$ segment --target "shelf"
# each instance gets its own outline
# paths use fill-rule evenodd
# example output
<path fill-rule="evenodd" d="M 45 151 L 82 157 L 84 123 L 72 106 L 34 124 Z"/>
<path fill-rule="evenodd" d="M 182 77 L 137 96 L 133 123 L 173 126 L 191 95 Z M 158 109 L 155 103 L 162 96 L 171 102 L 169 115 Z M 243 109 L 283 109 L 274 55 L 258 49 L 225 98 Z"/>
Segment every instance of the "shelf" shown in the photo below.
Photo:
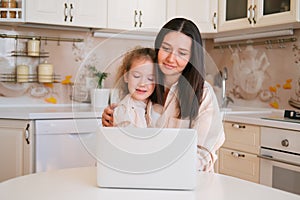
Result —
<path fill-rule="evenodd" d="M 0 74 L 0 82 L 4 82 L 19 83 L 58 83 L 62 80 L 61 79 L 60 75 L 54 74 L 52 78 L 54 80 L 52 82 L 48 81 L 40 82 L 38 80 L 38 75 L 36 74 L 22 75 L 18 77 L 17 76 L 16 74 L 10 73 L 2 73 L 4 74 Z M 51 80 L 51 77 L 46 76 L 48 77 L 45 78 L 50 78 Z M 19 82 L 18 80 L 19 78 Z"/>
<path fill-rule="evenodd" d="M 33 53 L 31 49 L 28 53 L 28 49 L 20 50 L 18 48 L 20 38 L 21 39 L 29 40 L 33 39 L 41 41 L 41 40 L 48 41 L 57 41 L 58 46 L 61 42 L 70 42 L 74 43 L 78 42 L 82 42 L 85 40 L 78 38 L 70 38 L 52 37 L 38 36 L 20 35 L 16 35 L 0 34 L 0 38 L 8 38 L 15 39 L 15 46 L 14 51 L 10 51 L 10 56 L 14 57 L 15 62 L 16 72 L 17 72 L 18 60 L 19 62 L 18 57 L 27 57 L 33 59 L 38 59 L 38 62 L 41 63 L 41 59 L 39 58 L 45 58 L 49 57 L 49 52 L 40 51 L 36 50 L 36 54 L 38 55 L 27 55 L 31 52 Z M 42 83 L 47 84 L 54 83 L 58 83 L 62 80 L 60 80 L 60 75 L 55 74 L 51 76 L 52 72 L 50 75 L 38 75 L 37 73 L 33 72 L 26 69 L 25 72 L 21 73 L 17 76 L 17 73 L 5 73 L 0 74 L 0 82 L 19 83 Z M 41 43 L 39 43 L 39 49 L 41 49 Z M 34 73 L 36 74 L 28 74 L 28 72 L 29 71 L 29 73 Z M 1 22 L 2 18 L 0 18 Z"/>
<path fill-rule="evenodd" d="M 225 49 L 227 48 L 231 50 L 234 46 L 235 47 L 239 48 L 243 46 L 254 45 L 265 45 L 267 49 L 272 49 L 273 47 L 273 45 L 277 45 L 280 48 L 285 48 L 284 43 L 294 42 L 298 41 L 296 37 L 291 37 L 287 38 L 270 39 L 264 40 L 258 40 L 252 41 L 254 40 L 238 42 L 233 43 L 229 43 L 217 45 L 214 46 L 214 49 Z"/>
<path fill-rule="evenodd" d="M 11 54 L 11 56 L 18 57 L 18 56 L 23 57 L 30 57 L 41 58 L 45 58 L 49 57 L 49 52 L 39 52 L 39 55 L 36 56 L 28 55 L 28 52 L 26 51 L 12 51 Z"/>
<path fill-rule="evenodd" d="M 66 38 L 56 37 L 40 36 L 36 36 L 20 35 L 12 35 L 4 34 L 0 34 L 0 38 L 5 38 L 22 39 L 32 39 L 34 38 L 38 40 L 52 41 L 63 42 L 83 42 L 84 40 L 85 39 L 75 38 Z"/>

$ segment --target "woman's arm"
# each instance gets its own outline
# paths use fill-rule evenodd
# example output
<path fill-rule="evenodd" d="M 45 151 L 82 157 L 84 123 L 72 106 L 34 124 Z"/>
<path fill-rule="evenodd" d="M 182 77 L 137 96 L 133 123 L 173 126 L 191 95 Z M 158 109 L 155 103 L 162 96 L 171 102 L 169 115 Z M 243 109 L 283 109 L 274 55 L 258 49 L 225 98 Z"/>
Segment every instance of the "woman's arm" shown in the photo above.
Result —
<path fill-rule="evenodd" d="M 218 104 L 217 99 L 211 86 L 207 82 L 204 86 L 203 100 L 201 105 L 199 109 L 198 115 L 195 120 L 193 120 L 192 124 L 192 128 L 196 129 L 198 133 L 198 158 L 199 160 L 198 165 L 198 169 L 204 171 L 213 171 L 214 164 L 217 159 L 217 151 L 221 146 L 224 143 L 225 137 L 222 120 L 222 116 L 220 112 Z"/>
<path fill-rule="evenodd" d="M 102 114 L 102 125 L 105 127 L 112 127 L 113 125 L 113 116 L 114 108 L 118 105 L 116 104 L 112 104 L 110 105 L 104 109 L 103 113 Z"/>

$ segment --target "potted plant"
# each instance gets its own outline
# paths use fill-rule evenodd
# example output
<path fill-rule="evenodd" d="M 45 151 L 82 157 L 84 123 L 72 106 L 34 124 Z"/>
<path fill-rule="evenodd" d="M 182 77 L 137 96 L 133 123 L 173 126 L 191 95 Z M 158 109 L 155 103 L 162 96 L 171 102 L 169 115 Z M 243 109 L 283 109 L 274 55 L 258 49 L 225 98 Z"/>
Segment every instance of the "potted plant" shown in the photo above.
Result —
<path fill-rule="evenodd" d="M 95 66 L 91 66 L 90 65 L 89 70 L 92 74 L 94 78 L 95 76 L 97 79 L 97 87 L 95 88 L 103 88 L 103 81 L 108 77 L 109 73 L 98 71 Z"/>
<path fill-rule="evenodd" d="M 98 71 L 95 66 L 91 66 L 90 65 L 89 70 L 94 78 L 96 79 L 96 83 L 97 83 L 96 87 L 95 87 L 90 90 L 91 98 L 91 104 L 95 107 L 104 107 L 108 105 L 108 102 L 110 93 L 110 89 L 106 88 L 104 88 L 104 80 L 108 77 L 109 73 Z"/>

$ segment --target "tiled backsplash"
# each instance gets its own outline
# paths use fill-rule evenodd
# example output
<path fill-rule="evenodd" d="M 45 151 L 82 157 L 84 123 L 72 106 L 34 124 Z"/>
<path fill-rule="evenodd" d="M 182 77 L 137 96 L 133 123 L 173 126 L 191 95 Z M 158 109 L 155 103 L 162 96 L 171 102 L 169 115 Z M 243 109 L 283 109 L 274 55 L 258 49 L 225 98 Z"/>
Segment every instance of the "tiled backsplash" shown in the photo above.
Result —
<path fill-rule="evenodd" d="M 34 59 L 18 57 L 18 63 L 24 64 L 28 65 L 31 73 L 36 73 L 38 64 L 45 61 L 49 63 L 53 64 L 55 74 L 60 76 L 58 83 L 28 83 L 0 82 L 0 106 L 13 105 L 35 105 L 68 104 L 72 103 L 71 98 L 73 90 L 71 84 L 81 84 L 85 95 L 89 95 L 89 90 L 85 78 L 87 65 L 96 65 L 98 69 L 110 73 L 110 76 L 106 79 L 105 86 L 112 87 L 116 71 L 115 67 L 119 64 L 118 61 L 125 52 L 137 45 L 152 47 L 154 42 L 133 40 L 125 40 L 98 38 L 94 38 L 91 33 L 87 32 L 51 30 L 32 28 L 16 28 L 0 26 L 1 34 L 16 35 L 42 36 L 47 37 L 81 38 L 85 40 L 83 43 L 53 41 L 41 41 L 41 50 L 49 53 L 49 58 Z M 15 50 L 16 44 L 15 39 L 7 38 L 0 38 L 0 74 L 9 73 L 15 74 L 16 64 L 15 57 L 11 57 L 11 52 Z M 27 40 L 23 40 L 17 44 L 19 49 L 26 48 Z"/>
<path fill-rule="evenodd" d="M 297 109 L 290 104 L 299 105 L 299 96 L 300 62 L 300 31 L 296 30 L 294 35 L 299 41 L 270 46 L 262 45 L 249 45 L 238 48 L 216 49 L 212 40 L 205 40 L 205 47 L 208 53 L 206 59 L 210 61 L 207 63 L 208 79 L 212 80 L 225 66 L 228 70 L 228 76 L 226 92 L 229 97 L 235 102 L 231 105 L 264 108 Z M 71 104 L 70 97 L 73 88 L 68 84 L 64 84 L 67 76 L 71 77 L 70 82 L 76 82 L 85 85 L 84 81 L 85 67 L 88 64 L 95 64 L 102 70 L 111 74 L 105 83 L 106 87 L 112 87 L 114 82 L 114 76 L 121 57 L 128 50 L 138 45 L 153 47 L 153 41 L 124 40 L 97 38 L 92 37 L 91 33 L 81 32 L 50 30 L 26 28 L 17 28 L 12 30 L 11 27 L 0 27 L 1 33 L 10 34 L 35 35 L 76 38 L 84 38 L 84 43 L 70 43 L 44 41 L 41 46 L 43 50 L 49 52 L 49 57 L 40 61 L 46 60 L 53 64 L 55 73 L 61 76 L 60 82 L 52 84 L 26 83 L 14 83 L 0 82 L 0 101 L 1 105 L 41 105 L 53 104 Z M 0 38 L 0 73 L 14 73 L 15 67 L 15 59 L 8 54 L 15 49 L 15 43 L 14 39 L 6 39 Z M 26 60 L 26 64 L 31 65 L 31 70 L 35 71 L 38 63 Z M 218 97 L 220 97 L 220 88 L 215 87 Z M 292 98 L 295 102 L 289 103 L 289 102 Z"/>
<path fill-rule="evenodd" d="M 263 108 L 288 109 L 300 109 L 300 48 L 300 40 L 300 30 L 296 30 L 294 35 L 299 41 L 288 43 L 281 43 L 270 45 L 249 45 L 240 47 L 221 49 L 213 48 L 218 44 L 215 44 L 211 41 L 207 41 L 206 46 L 207 51 L 219 69 L 227 67 L 228 71 L 228 76 L 226 92 L 228 96 L 232 98 L 235 106 L 241 106 Z"/>

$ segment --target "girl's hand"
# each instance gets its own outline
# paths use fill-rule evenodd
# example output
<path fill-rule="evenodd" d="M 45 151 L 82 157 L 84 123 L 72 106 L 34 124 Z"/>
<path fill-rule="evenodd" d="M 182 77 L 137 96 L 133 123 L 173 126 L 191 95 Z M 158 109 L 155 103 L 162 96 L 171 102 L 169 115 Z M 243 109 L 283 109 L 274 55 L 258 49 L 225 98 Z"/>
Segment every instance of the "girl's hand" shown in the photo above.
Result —
<path fill-rule="evenodd" d="M 116 104 L 112 104 L 110 105 L 104 109 L 103 113 L 102 114 L 102 125 L 105 127 L 112 127 L 113 125 L 113 116 L 114 108 L 118 105 Z"/>

